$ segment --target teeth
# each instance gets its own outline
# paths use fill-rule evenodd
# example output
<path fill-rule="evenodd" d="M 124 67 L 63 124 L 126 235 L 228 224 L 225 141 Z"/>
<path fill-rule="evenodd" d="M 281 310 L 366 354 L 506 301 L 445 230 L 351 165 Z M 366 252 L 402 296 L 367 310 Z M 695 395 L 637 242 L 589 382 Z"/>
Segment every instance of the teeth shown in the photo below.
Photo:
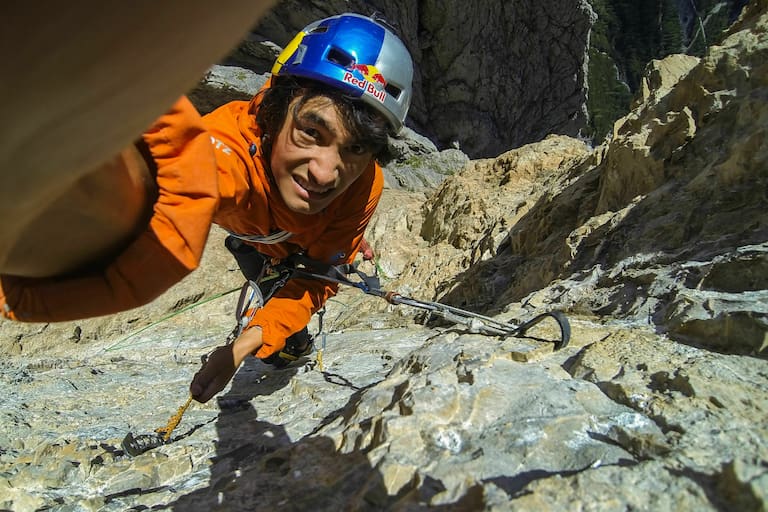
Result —
<path fill-rule="evenodd" d="M 303 180 L 297 179 L 298 184 L 303 188 L 308 191 L 312 193 L 323 194 L 331 190 L 333 187 L 323 187 L 321 188 L 313 187 Z"/>

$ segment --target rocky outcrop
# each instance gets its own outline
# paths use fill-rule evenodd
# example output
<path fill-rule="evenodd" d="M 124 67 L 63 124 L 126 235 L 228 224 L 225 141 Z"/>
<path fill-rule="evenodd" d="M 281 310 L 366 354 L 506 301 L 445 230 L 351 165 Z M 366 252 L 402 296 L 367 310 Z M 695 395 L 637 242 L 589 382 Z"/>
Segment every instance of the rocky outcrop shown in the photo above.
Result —
<path fill-rule="evenodd" d="M 502 1 L 484 2 L 481 8 L 472 3 L 449 1 L 406 2 L 394 0 L 372 1 L 359 0 L 312 3 L 288 0 L 279 3 L 261 22 L 244 44 L 230 56 L 227 62 L 248 67 L 258 73 L 268 72 L 273 62 L 266 58 L 276 45 L 283 46 L 310 21 L 342 12 L 381 13 L 394 26 L 413 56 L 415 65 L 414 93 L 409 125 L 438 143 L 441 148 L 449 148 L 456 143 L 471 157 L 495 156 L 509 148 L 537 140 L 552 132 L 576 136 L 586 123 L 586 58 L 589 33 L 595 15 L 586 0 L 575 2 L 517 2 L 513 8 Z"/>
<path fill-rule="evenodd" d="M 489 164 L 479 161 L 445 184 L 431 198 L 421 231 L 434 248 L 446 243 L 461 251 L 444 258 L 458 276 L 447 288 L 432 287 L 425 276 L 444 263 L 436 257 L 428 266 L 414 266 L 404 280 L 412 279 L 428 295 L 460 304 L 471 304 L 489 311 L 501 311 L 509 303 L 523 300 L 538 304 L 552 301 L 556 306 L 651 324 L 677 339 L 732 352 L 765 354 L 766 301 L 764 275 L 768 229 L 766 186 L 765 118 L 768 113 L 764 99 L 766 43 L 761 28 L 767 22 L 756 6 L 720 47 L 713 47 L 706 58 L 676 57 L 652 63 L 648 71 L 644 96 L 629 115 L 617 122 L 612 140 L 587 155 L 586 149 L 567 157 L 579 143 L 549 139 L 503 156 Z M 529 154 L 542 167 L 533 181 L 525 165 L 504 163 L 510 156 L 519 161 Z M 516 191 L 496 198 L 498 189 Z"/>
<path fill-rule="evenodd" d="M 627 112 L 631 95 L 638 91 L 642 68 L 649 60 L 683 52 L 702 56 L 707 45 L 720 40 L 723 29 L 733 22 L 746 2 L 708 0 L 696 3 L 667 0 L 645 10 L 622 0 L 583 0 L 579 2 L 528 2 L 512 7 L 497 1 L 477 5 L 455 2 L 421 2 L 417 5 L 396 0 L 359 0 L 319 3 L 282 1 L 223 63 L 208 74 L 219 75 L 222 67 L 241 69 L 236 74 L 254 73 L 265 76 L 282 47 L 308 22 L 341 12 L 382 13 L 396 28 L 414 57 L 416 76 L 409 124 L 445 149 L 457 144 L 472 157 L 494 157 L 508 149 L 533 142 L 553 133 L 604 139 L 612 122 Z M 223 89 L 215 76 L 205 78 L 191 94 L 196 105 L 204 111 L 238 96 L 232 89 L 244 92 L 237 77 Z M 216 92 L 222 93 L 217 103 Z"/>
<path fill-rule="evenodd" d="M 387 159 L 382 162 L 385 179 L 385 187 L 413 191 L 432 191 L 449 176 L 462 169 L 469 161 L 469 157 L 457 148 L 446 149 L 441 151 L 428 139 L 405 127 L 397 137 L 390 137 L 387 152 Z"/>
<path fill-rule="evenodd" d="M 247 101 L 251 99 L 267 81 L 267 75 L 256 73 L 246 68 L 235 66 L 214 65 L 209 69 L 204 77 L 192 90 L 188 92 L 188 97 L 202 114 L 208 113 L 227 102 L 240 100 Z"/>
<path fill-rule="evenodd" d="M 590 115 L 589 126 L 585 133 L 599 141 L 611 133 L 611 126 L 614 121 L 627 113 L 632 94 L 638 93 L 644 67 L 651 60 L 664 58 L 669 55 L 684 54 L 702 57 L 708 46 L 719 43 L 725 30 L 736 20 L 747 0 L 661 0 L 652 4 L 641 4 L 625 0 L 590 0 L 598 18 L 590 36 L 589 67 L 589 90 L 588 107 Z"/>
<path fill-rule="evenodd" d="M 0 508 L 23 512 L 47 508 L 111 511 L 138 509 L 187 510 L 358 510 L 430 507 L 449 510 L 538 510 L 602 504 L 599 508 L 641 509 L 652 503 L 660 508 L 759 510 L 765 504 L 768 479 L 765 417 L 768 407 L 763 360 L 708 352 L 665 340 L 647 330 L 605 325 L 573 316 L 573 345 L 555 354 L 547 343 L 487 337 L 418 327 L 330 330 L 322 359 L 278 371 L 250 358 L 224 393 L 206 405 L 194 404 L 185 414 L 171 443 L 135 457 L 126 456 L 119 443 L 128 432 L 147 433 L 163 425 L 185 400 L 188 381 L 205 353 L 231 329 L 233 298 L 208 302 L 187 313 L 127 337 L 104 339 L 79 346 L 61 341 L 58 356 L 31 349 L 25 358 L 7 357 L 0 366 L 0 379 L 7 392 L 0 406 Z M 361 295 L 343 292 L 325 315 L 332 325 L 340 310 L 357 308 Z M 536 337 L 552 338 L 551 326 L 543 326 Z"/>

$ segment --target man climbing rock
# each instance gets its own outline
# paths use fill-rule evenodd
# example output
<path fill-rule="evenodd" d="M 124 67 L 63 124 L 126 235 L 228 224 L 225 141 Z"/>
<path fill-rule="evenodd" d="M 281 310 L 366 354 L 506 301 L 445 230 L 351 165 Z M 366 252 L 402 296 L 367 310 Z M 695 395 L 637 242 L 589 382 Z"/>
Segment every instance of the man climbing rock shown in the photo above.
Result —
<path fill-rule="evenodd" d="M 249 279 L 256 279 L 265 260 L 282 259 L 298 252 L 325 264 L 351 263 L 360 247 L 363 235 L 383 190 L 383 176 L 375 157 L 386 145 L 388 133 L 395 133 L 402 127 L 411 98 L 412 63 L 406 47 L 387 27 L 370 18 L 347 13 L 314 22 L 301 31 L 276 60 L 269 83 L 249 102 L 232 102 L 204 117 L 215 145 L 219 174 L 220 203 L 213 220 L 230 233 L 227 244 Z M 248 353 L 279 366 L 312 350 L 306 327 L 310 318 L 336 290 L 337 285 L 319 280 L 292 279 L 272 297 L 233 343 L 215 350 L 190 386 L 192 396 L 203 403 L 224 388 Z"/>
<path fill-rule="evenodd" d="M 212 221 L 231 233 L 226 243 L 248 278 L 256 278 L 264 262 L 301 252 L 309 258 L 329 265 L 352 262 L 383 189 L 383 176 L 375 157 L 386 145 L 388 135 L 401 130 L 411 100 L 412 60 L 403 43 L 381 21 L 354 14 L 345 14 L 317 21 L 300 32 L 277 59 L 270 80 L 250 102 L 231 102 L 200 120 L 190 103 L 182 98 L 131 146 L 77 186 L 83 210 L 61 207 L 74 225 L 80 214 L 90 219 L 99 218 L 91 208 L 93 194 L 107 193 L 103 177 L 118 168 L 131 198 L 129 221 L 122 223 L 116 232 L 132 234 L 127 238 L 103 236 L 113 229 L 106 214 L 102 225 L 78 235 L 93 249 L 93 260 L 85 263 L 63 252 L 49 268 L 3 268 L 0 277 L 0 305 L 3 316 L 21 321 L 58 321 L 101 315 L 136 307 L 150 301 L 197 267 Z M 191 384 L 192 396 L 205 402 L 225 386 L 248 353 L 278 365 L 312 350 L 306 326 L 311 316 L 336 291 L 337 285 L 318 280 L 294 279 L 276 293 L 234 342 L 215 351 Z M 361 247 L 365 257 L 373 256 L 368 245 Z M 109 208 L 97 208 L 98 212 L 109 214 Z"/>

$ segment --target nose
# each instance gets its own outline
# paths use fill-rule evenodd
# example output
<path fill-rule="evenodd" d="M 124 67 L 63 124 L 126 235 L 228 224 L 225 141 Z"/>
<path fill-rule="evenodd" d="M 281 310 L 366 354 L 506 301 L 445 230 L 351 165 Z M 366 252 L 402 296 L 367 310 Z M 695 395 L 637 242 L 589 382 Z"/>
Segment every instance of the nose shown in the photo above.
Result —
<path fill-rule="evenodd" d="M 315 151 L 309 161 L 308 168 L 308 179 L 313 183 L 322 187 L 331 187 L 335 185 L 342 162 L 338 151 L 331 147 L 320 148 Z"/>

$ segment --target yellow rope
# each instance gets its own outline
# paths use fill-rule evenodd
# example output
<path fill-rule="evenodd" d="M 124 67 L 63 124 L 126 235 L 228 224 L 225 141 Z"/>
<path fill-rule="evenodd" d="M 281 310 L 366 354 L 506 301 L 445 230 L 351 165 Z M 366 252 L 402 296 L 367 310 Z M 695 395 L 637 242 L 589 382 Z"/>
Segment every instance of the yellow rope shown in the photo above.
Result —
<path fill-rule="evenodd" d="M 185 404 L 180 407 L 176 413 L 169 420 L 166 426 L 159 428 L 154 431 L 159 434 L 163 434 L 163 440 L 168 441 L 173 431 L 179 424 L 185 411 L 190 405 L 193 399 L 191 394 L 185 403 Z"/>

